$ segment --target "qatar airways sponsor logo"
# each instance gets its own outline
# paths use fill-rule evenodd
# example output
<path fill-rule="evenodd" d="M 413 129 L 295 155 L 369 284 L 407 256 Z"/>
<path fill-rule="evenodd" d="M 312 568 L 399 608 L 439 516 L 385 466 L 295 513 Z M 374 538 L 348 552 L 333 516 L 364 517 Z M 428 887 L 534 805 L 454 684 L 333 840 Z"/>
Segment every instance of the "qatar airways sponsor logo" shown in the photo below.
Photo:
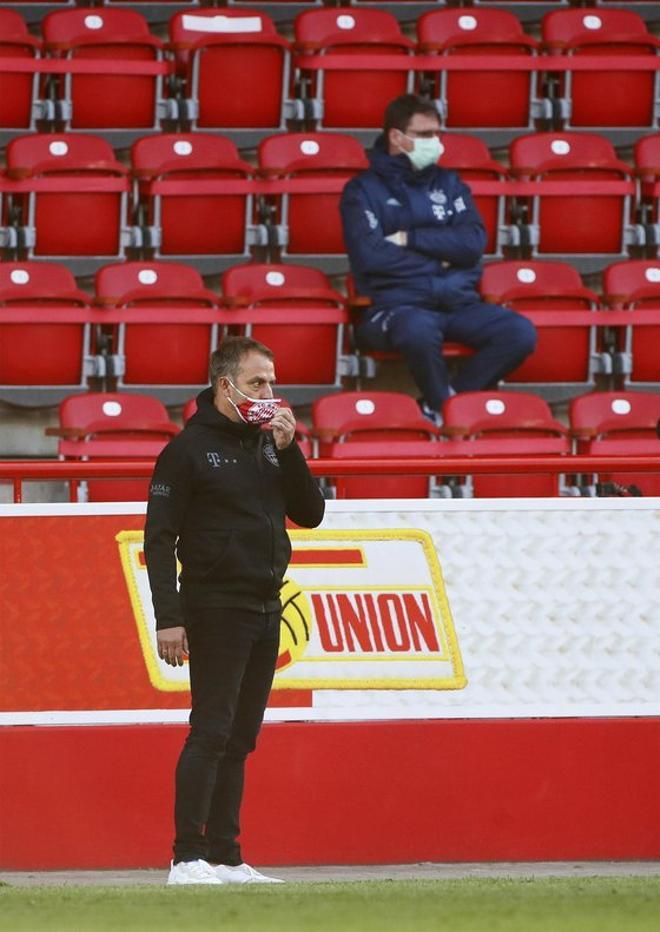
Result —
<path fill-rule="evenodd" d="M 292 558 L 281 593 L 282 605 L 280 647 L 274 684 L 275 690 L 373 689 L 462 689 L 467 682 L 439 561 L 433 542 L 427 532 L 411 529 L 339 531 L 291 530 Z M 147 669 L 153 686 L 160 690 L 181 690 L 189 688 L 188 667 L 170 667 L 159 659 L 156 647 L 155 627 L 140 532 L 120 532 L 117 539 Z"/>

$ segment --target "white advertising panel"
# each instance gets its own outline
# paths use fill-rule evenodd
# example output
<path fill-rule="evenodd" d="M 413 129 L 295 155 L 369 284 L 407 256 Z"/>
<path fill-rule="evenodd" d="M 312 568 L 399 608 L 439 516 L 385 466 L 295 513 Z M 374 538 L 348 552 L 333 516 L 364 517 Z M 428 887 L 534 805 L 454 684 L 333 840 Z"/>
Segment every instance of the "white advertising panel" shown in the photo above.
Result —
<path fill-rule="evenodd" d="M 660 714 L 660 499 L 505 499 L 501 500 L 373 501 L 330 502 L 321 529 L 291 531 L 293 555 L 282 594 L 283 607 L 280 655 L 267 720 L 359 720 L 417 718 L 472 718 L 586 716 L 647 716 Z M 88 528 L 89 540 L 108 537 L 96 560 L 116 573 L 116 609 L 136 645 L 124 681 L 110 684 L 125 706 L 85 705 L 84 696 L 94 692 L 82 682 L 69 706 L 12 708 L 0 712 L 0 723 L 176 722 L 188 719 L 188 669 L 167 667 L 157 656 L 150 594 L 143 552 L 142 505 L 5 506 L 0 518 L 47 516 L 53 529 L 53 516 L 116 516 L 109 532 L 101 523 Z M 63 561 L 53 562 L 53 573 L 62 570 Z"/>

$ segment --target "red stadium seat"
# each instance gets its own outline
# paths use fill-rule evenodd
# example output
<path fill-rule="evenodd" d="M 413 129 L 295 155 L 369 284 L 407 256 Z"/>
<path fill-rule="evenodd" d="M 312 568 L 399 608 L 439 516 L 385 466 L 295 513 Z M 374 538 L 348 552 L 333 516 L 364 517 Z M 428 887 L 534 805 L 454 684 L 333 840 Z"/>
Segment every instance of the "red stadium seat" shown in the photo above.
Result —
<path fill-rule="evenodd" d="M 549 407 L 543 399 L 532 394 L 514 392 L 484 391 L 460 393 L 448 399 L 443 406 L 444 426 L 441 431 L 451 439 L 441 445 L 444 454 L 450 456 L 484 456 L 565 455 L 570 453 L 570 444 L 565 427 L 553 418 Z M 560 480 L 558 474 L 499 474 L 495 475 L 475 475 L 469 479 L 468 486 L 476 497 L 554 496 L 560 492 Z"/>
<path fill-rule="evenodd" d="M 197 403 L 196 397 L 188 400 L 183 407 L 182 418 L 184 426 L 190 418 L 195 414 L 198 408 Z"/>
<path fill-rule="evenodd" d="M 373 128 L 381 126 L 385 107 L 390 100 L 412 89 L 412 76 L 406 71 L 375 71 L 369 67 L 369 55 L 395 54 L 410 55 L 413 51 L 413 42 L 404 36 L 396 19 L 392 14 L 381 10 L 350 7 L 338 7 L 305 11 L 297 16 L 295 22 L 295 44 L 298 52 L 317 55 L 335 54 L 355 57 L 355 70 L 339 71 L 305 68 L 304 60 L 295 62 L 301 70 L 300 80 L 305 89 L 305 99 L 315 101 L 317 125 L 324 128 Z"/>
<path fill-rule="evenodd" d="M 339 208 L 341 192 L 329 193 L 323 191 L 323 179 L 332 178 L 347 181 L 358 172 L 367 168 L 368 164 L 363 147 L 356 139 L 346 134 L 330 133 L 291 133 L 267 137 L 261 141 L 258 151 L 259 171 L 271 177 L 319 179 L 319 191 L 301 194 L 285 194 L 276 200 L 271 208 L 274 218 L 280 229 L 281 258 L 322 255 L 343 255 L 345 250 Z"/>
<path fill-rule="evenodd" d="M 429 498 L 434 489 L 434 481 L 426 475 L 416 475 L 412 473 L 403 475 L 389 475 L 379 472 L 373 475 L 349 477 L 338 476 L 334 480 L 334 496 L 339 499 L 351 498 L 378 499 L 388 498 L 405 499 Z M 443 444 L 424 441 L 378 440 L 370 439 L 355 441 L 349 438 L 348 442 L 332 444 L 328 455 L 334 459 L 360 459 L 377 461 L 386 458 L 409 459 L 433 456 L 439 456 Z"/>
<path fill-rule="evenodd" d="M 565 123 L 566 128 L 595 127 L 651 127 L 655 125 L 656 107 L 656 73 L 649 71 L 615 70 L 605 67 L 597 71 L 568 71 L 560 80 L 560 94 L 567 100 L 569 116 Z M 545 47 L 554 54 L 563 53 L 577 59 L 586 56 L 623 55 L 635 59 L 640 56 L 656 56 L 660 47 L 660 41 L 649 32 L 642 17 L 630 10 L 582 8 L 567 10 L 556 10 L 545 14 L 542 23 L 542 36 Z"/>
<path fill-rule="evenodd" d="M 424 13 L 417 22 L 417 34 L 420 52 L 440 57 L 478 54 L 484 61 L 484 70 L 475 72 L 443 71 L 422 76 L 422 88 L 427 89 L 430 81 L 432 97 L 438 100 L 444 126 L 451 128 L 533 127 L 534 104 L 537 97 L 535 72 L 526 71 L 489 71 L 489 63 L 501 55 L 517 55 L 528 57 L 538 53 L 538 41 L 524 33 L 519 19 L 508 11 L 491 9 L 465 9 L 461 7 Z"/>
<path fill-rule="evenodd" d="M 73 275 L 65 266 L 47 262 L 1 262 L 0 267 L 0 399 L 19 404 L 41 405 L 58 401 L 75 391 L 86 391 L 87 377 L 94 374 L 95 368 L 92 354 L 90 325 L 86 323 L 57 323 L 58 308 L 75 306 L 84 307 L 91 305 L 90 296 L 78 289 Z M 52 323 L 2 323 L 3 310 L 9 308 L 18 309 L 24 304 L 53 309 Z"/>
<path fill-rule="evenodd" d="M 248 256 L 250 222 L 252 215 L 252 197 L 246 194 L 222 193 L 217 184 L 226 179 L 247 179 L 253 172 L 252 166 L 240 159 L 235 144 L 226 137 L 200 133 L 155 135 L 136 140 L 131 149 L 133 172 L 138 179 L 142 222 L 150 229 L 149 236 L 154 244 L 154 257 L 225 256 L 237 260 Z"/>
<path fill-rule="evenodd" d="M 438 455 L 436 448 L 439 444 L 430 442 L 436 440 L 438 429 L 421 415 L 418 405 L 412 397 L 398 392 L 367 392 L 345 392 L 320 398 L 315 401 L 312 408 L 313 431 L 320 443 L 320 455 L 336 458 L 351 458 L 380 459 L 384 457 L 414 457 Z M 375 475 L 362 477 L 338 477 L 333 480 L 337 498 L 425 498 L 429 496 L 430 484 L 429 477 L 412 475 L 400 476 Z"/>
<path fill-rule="evenodd" d="M 522 180 L 565 182 L 569 186 L 566 195 L 540 195 L 521 199 L 536 235 L 536 241 L 532 239 L 533 255 L 562 257 L 566 255 L 623 255 L 631 236 L 630 223 L 634 184 L 630 177 L 633 169 L 617 159 L 613 144 L 603 136 L 571 132 L 546 132 L 527 135 L 514 139 L 510 147 L 511 170 Z M 583 193 L 583 185 L 592 182 L 608 183 L 618 193 Z"/>
<path fill-rule="evenodd" d="M 649 309 L 660 310 L 660 260 L 629 260 L 611 265 L 603 272 L 603 287 L 604 299 L 612 309 L 640 310 Z M 660 326 L 651 325 L 642 327 L 626 327 L 617 368 L 624 377 L 624 387 L 629 388 L 649 386 L 660 387 Z"/>
<path fill-rule="evenodd" d="M 102 267 L 96 274 L 96 288 L 97 302 L 106 307 L 128 308 L 171 307 L 181 309 L 180 320 L 173 324 L 122 323 L 112 329 L 112 353 L 121 361 L 117 389 L 135 389 L 169 390 L 168 401 L 183 401 L 194 387 L 200 389 L 207 384 L 209 355 L 219 343 L 219 324 L 186 324 L 186 311 L 192 308 L 219 306 L 219 297 L 205 288 L 200 272 L 190 266 L 174 263 L 135 261 Z"/>
<path fill-rule="evenodd" d="M 165 116 L 162 75 L 99 74 L 76 74 L 59 76 L 52 84 L 63 119 L 64 129 L 157 129 L 161 115 Z M 42 26 L 45 46 L 51 57 L 97 61 L 132 60 L 143 62 L 162 61 L 162 41 L 150 33 L 147 22 L 141 14 L 128 9 L 110 9 L 99 7 L 70 10 L 58 10 L 45 16 Z"/>
<path fill-rule="evenodd" d="M 0 129 L 28 129 L 34 127 L 34 114 L 33 110 L 38 94 L 38 75 L 0 72 Z M 23 18 L 19 13 L 8 9 L 0 9 L 0 58 L 34 59 L 40 57 L 41 41 L 30 34 Z"/>
<path fill-rule="evenodd" d="M 320 454 L 325 456 L 332 442 L 345 442 L 350 436 L 355 440 L 428 440 L 436 437 L 439 431 L 429 420 L 423 417 L 415 400 L 409 395 L 398 392 L 366 391 L 350 391 L 321 397 L 314 402 L 312 409 L 312 419 L 314 430 L 321 441 Z"/>
<path fill-rule="evenodd" d="M 331 288 L 327 277 L 318 269 L 295 265 L 260 264 L 237 265 L 225 272 L 222 278 L 222 290 L 225 303 L 230 307 L 254 309 L 253 321 L 245 327 L 245 334 L 270 346 L 275 355 L 277 378 L 287 394 L 298 401 L 304 392 L 306 402 L 322 391 L 340 387 L 341 363 L 340 355 L 343 342 L 343 323 L 314 323 L 314 309 L 322 310 L 331 307 L 344 309 L 345 303 L 343 296 Z M 297 306 L 309 309 L 308 319 L 302 324 L 268 323 L 269 311 Z"/>
<path fill-rule="evenodd" d="M 166 409 L 160 401 L 146 395 L 106 393 L 88 393 L 64 399 L 59 408 L 59 428 L 46 430 L 51 434 L 60 434 L 59 453 L 61 459 L 98 461 L 155 459 L 165 445 L 180 429 L 169 419 Z M 92 501 L 120 501 L 145 500 L 148 494 L 149 480 L 101 480 L 86 481 L 78 490 L 78 499 Z"/>
<path fill-rule="evenodd" d="M 508 171 L 503 165 L 492 159 L 486 143 L 477 136 L 457 133 L 444 133 L 441 140 L 445 150 L 438 162 L 440 167 L 455 170 L 459 173 L 462 180 L 469 185 L 472 180 L 483 180 L 492 181 L 505 180 Z M 486 229 L 488 237 L 485 253 L 487 257 L 501 254 L 498 235 L 499 227 L 505 222 L 505 194 L 496 195 L 479 195 L 474 197 L 474 202 Z"/>
<path fill-rule="evenodd" d="M 179 63 L 179 70 L 185 82 L 184 119 L 189 118 L 190 128 L 284 128 L 290 69 L 290 46 L 288 41 L 278 34 L 271 19 L 261 11 L 224 8 L 179 11 L 171 18 L 169 26 L 170 39 Z"/>
<path fill-rule="evenodd" d="M 652 240 L 656 248 L 660 242 L 660 211 L 660 133 L 637 139 L 634 146 L 634 161 L 641 186 L 641 199 L 640 206 L 642 222 L 646 224 L 656 224 L 656 229 L 653 235 L 646 238 Z"/>
<path fill-rule="evenodd" d="M 113 149 L 106 140 L 93 135 L 55 133 L 27 135 L 13 138 L 7 145 L 6 156 L 8 177 L 21 181 L 23 193 L 13 195 L 19 224 L 24 230 L 28 257 L 74 257 L 117 258 L 123 256 L 126 240 L 127 203 L 130 187 L 126 168 L 115 159 Z"/>
<path fill-rule="evenodd" d="M 591 482 L 616 483 L 624 486 L 635 485 L 645 495 L 660 495 L 660 478 L 657 474 L 625 473 L 625 458 L 632 456 L 660 455 L 660 439 L 657 434 L 657 426 L 660 421 L 660 394 L 648 392 L 595 392 L 572 400 L 569 409 L 569 419 L 572 433 L 577 441 L 577 453 L 590 455 L 622 456 L 622 471 L 601 473 L 592 477 Z"/>
<path fill-rule="evenodd" d="M 599 302 L 596 294 L 583 286 L 579 273 L 568 263 L 529 260 L 491 263 L 485 266 L 480 287 L 484 299 L 493 303 L 508 305 L 519 312 L 549 309 L 565 311 L 568 322 L 572 311 L 596 310 Z M 610 373 L 612 368 L 611 357 L 599 351 L 599 339 L 596 326 L 559 326 L 539 327 L 537 349 L 521 366 L 506 377 L 506 384 L 522 384 L 534 391 L 542 391 L 552 385 L 561 393 L 583 391 L 593 386 L 595 373 Z"/>

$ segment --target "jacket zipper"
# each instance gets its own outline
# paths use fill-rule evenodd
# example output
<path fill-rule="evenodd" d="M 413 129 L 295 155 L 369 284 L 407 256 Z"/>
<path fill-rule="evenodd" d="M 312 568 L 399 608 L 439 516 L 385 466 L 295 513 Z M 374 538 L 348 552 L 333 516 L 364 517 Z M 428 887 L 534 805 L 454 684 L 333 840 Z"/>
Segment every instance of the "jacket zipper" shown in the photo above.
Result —
<path fill-rule="evenodd" d="M 266 506 L 264 498 L 263 475 L 263 449 L 263 438 L 260 438 L 256 446 L 257 466 L 260 482 L 259 486 L 262 510 L 268 522 L 270 529 L 270 574 L 271 582 L 273 582 L 275 577 L 274 566 L 274 524 Z"/>

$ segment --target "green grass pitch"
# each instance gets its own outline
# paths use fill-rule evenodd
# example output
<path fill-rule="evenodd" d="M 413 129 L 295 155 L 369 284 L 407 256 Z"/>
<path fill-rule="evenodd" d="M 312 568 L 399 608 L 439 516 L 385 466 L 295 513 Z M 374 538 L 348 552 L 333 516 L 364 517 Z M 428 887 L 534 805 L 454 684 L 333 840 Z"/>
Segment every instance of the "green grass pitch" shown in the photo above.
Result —
<path fill-rule="evenodd" d="M 491 932 L 658 932 L 660 928 L 660 876 L 644 877 L 422 880 L 418 881 L 369 881 L 353 883 L 291 883 L 284 886 L 208 887 L 170 888 L 151 886 L 102 887 L 98 886 L 0 887 L 0 930 L 15 932 L 103 932 L 110 929 L 125 932 L 221 930 L 225 932 L 436 932 Z"/>

